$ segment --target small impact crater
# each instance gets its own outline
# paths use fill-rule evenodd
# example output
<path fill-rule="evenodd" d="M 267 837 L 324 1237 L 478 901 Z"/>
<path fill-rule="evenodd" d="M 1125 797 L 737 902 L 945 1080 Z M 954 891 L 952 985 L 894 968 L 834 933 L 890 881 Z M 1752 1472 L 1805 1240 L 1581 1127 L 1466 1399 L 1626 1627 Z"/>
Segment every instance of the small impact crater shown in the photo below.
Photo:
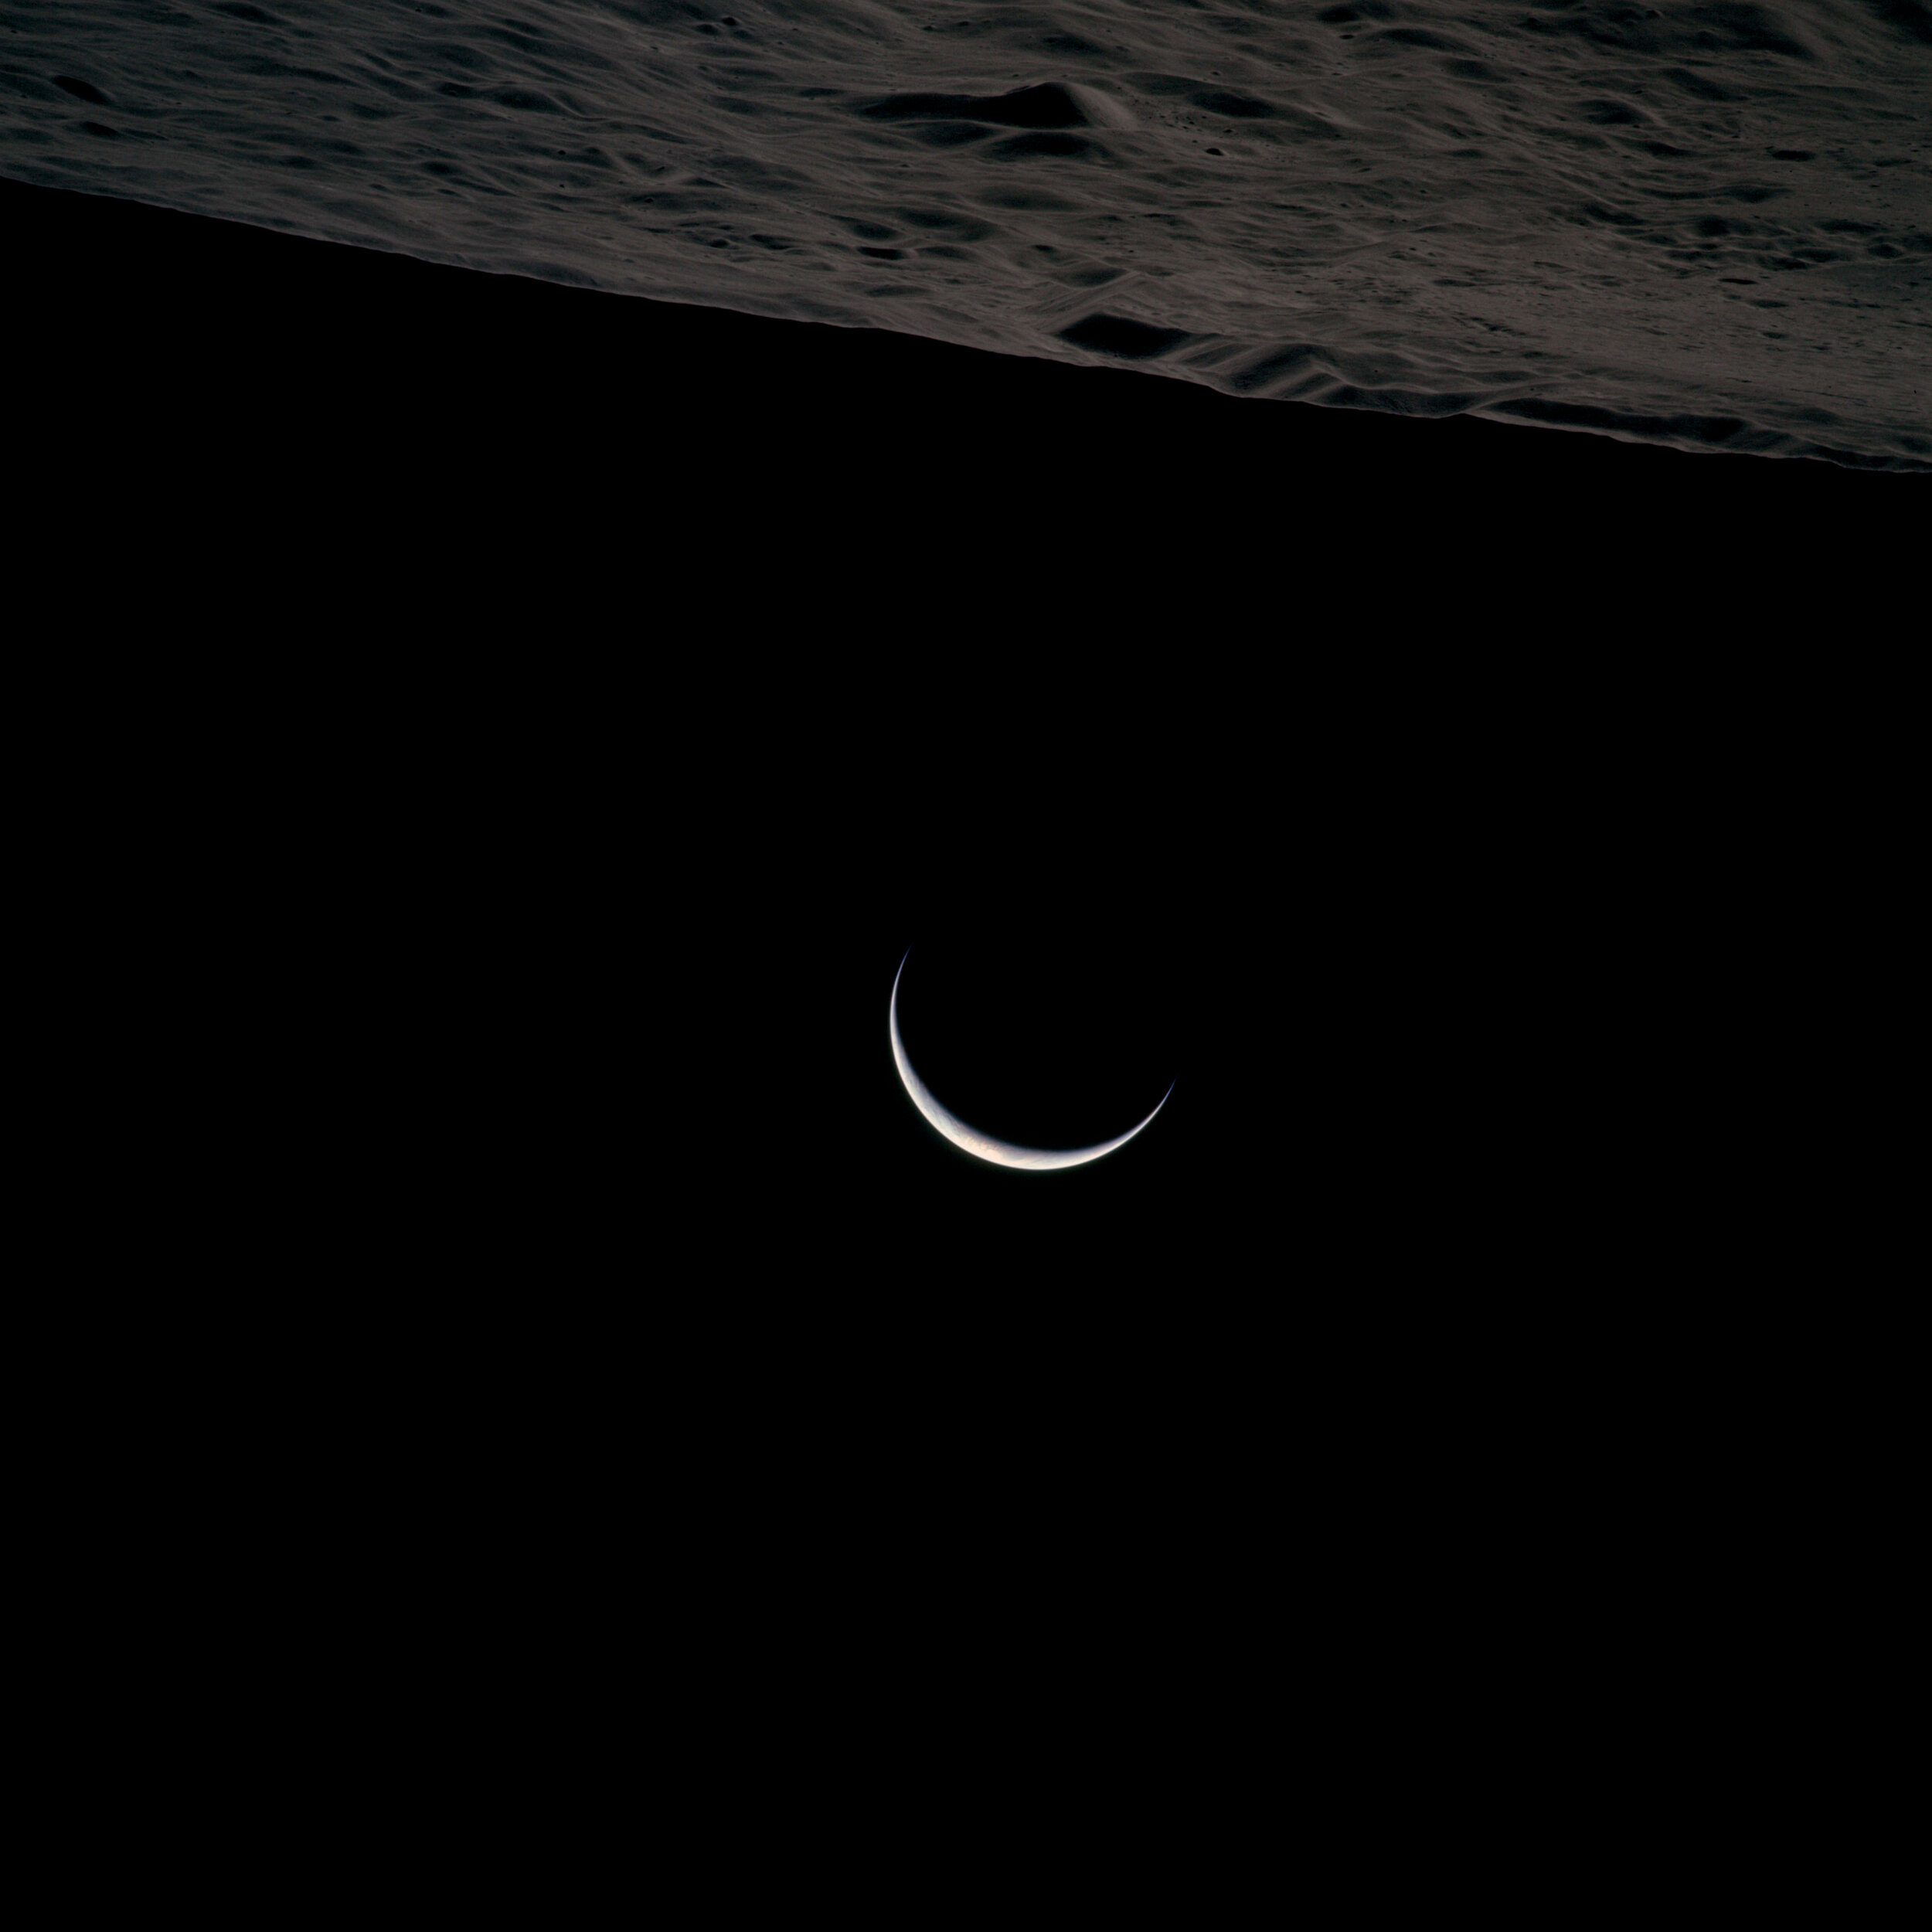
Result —
<path fill-rule="evenodd" d="M 1262 98 L 1226 89 L 1210 89 L 1197 91 L 1191 97 L 1192 104 L 1207 111 L 1230 119 L 1260 119 L 1274 117 L 1278 111 L 1274 104 Z"/>
<path fill-rule="evenodd" d="M 1097 312 L 1059 332 L 1060 338 L 1076 347 L 1125 359 L 1145 360 L 1158 357 L 1191 338 L 1189 332 L 1177 328 L 1157 327 L 1128 318 Z"/>
<path fill-rule="evenodd" d="M 926 121 L 912 131 L 918 139 L 929 145 L 942 148 L 956 147 L 988 139 L 990 130 L 982 124 L 953 120 Z"/>
<path fill-rule="evenodd" d="M 927 120 L 975 122 L 1033 130 L 1050 130 L 1099 125 L 1119 128 L 1131 125 L 1131 117 L 1121 105 L 1092 88 L 1055 82 L 1037 84 L 994 97 L 933 93 L 896 93 L 863 107 L 860 111 L 870 118 L 894 121 Z"/>
<path fill-rule="evenodd" d="M 1057 131 L 1046 131 L 1014 135 L 998 142 L 992 152 L 1003 156 L 1021 157 L 1038 155 L 1067 157 L 1105 156 L 1107 151 L 1098 143 L 1078 135 Z"/>

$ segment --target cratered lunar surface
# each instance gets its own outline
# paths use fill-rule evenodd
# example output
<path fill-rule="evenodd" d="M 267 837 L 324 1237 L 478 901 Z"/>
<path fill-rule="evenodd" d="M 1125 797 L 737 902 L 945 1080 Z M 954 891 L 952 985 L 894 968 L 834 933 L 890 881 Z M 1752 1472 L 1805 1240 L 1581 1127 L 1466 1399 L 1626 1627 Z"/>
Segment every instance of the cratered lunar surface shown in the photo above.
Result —
<path fill-rule="evenodd" d="M 0 173 L 464 265 L 794 320 L 902 332 L 1005 353 L 1144 367 L 1236 394 L 1430 417 L 1466 412 L 1707 450 L 1821 455 L 1866 467 L 1932 468 L 1932 0 L 1062 0 L 949 9 L 912 0 L 561 0 L 369 5 L 367 0 L 15 0 L 0 38 Z"/>

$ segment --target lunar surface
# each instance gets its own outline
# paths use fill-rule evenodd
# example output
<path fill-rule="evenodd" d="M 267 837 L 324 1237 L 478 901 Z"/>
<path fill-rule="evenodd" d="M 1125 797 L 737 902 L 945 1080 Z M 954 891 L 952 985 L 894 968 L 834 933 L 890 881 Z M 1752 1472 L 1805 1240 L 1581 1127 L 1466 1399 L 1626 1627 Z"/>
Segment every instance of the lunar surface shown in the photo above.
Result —
<path fill-rule="evenodd" d="M 1107 1141 L 1085 1148 L 1060 1151 L 1035 1149 L 1009 1143 L 976 1131 L 953 1114 L 938 1101 L 914 1070 L 903 1047 L 897 1019 L 897 995 L 904 960 L 895 976 L 889 1009 L 890 1038 L 895 1063 L 905 1089 L 929 1123 L 956 1145 L 980 1158 L 997 1165 L 1034 1171 L 1051 1171 L 1088 1164 L 1119 1149 L 1142 1131 L 1165 1105 L 1166 1094 L 1147 1117 L 1128 1131 Z"/>
<path fill-rule="evenodd" d="M 1070 0 L 977 9 L 891 0 L 592 4 L 590 0 L 12 0 L 0 5 L 0 173 L 454 263 L 778 317 L 906 332 L 1027 356 L 1134 363 L 1239 394 L 1425 415 L 1471 411 L 1709 449 L 1818 454 L 1883 468 L 1932 467 L 1932 9 L 1927 0 L 1685 0 L 1426 5 L 1423 0 Z"/>

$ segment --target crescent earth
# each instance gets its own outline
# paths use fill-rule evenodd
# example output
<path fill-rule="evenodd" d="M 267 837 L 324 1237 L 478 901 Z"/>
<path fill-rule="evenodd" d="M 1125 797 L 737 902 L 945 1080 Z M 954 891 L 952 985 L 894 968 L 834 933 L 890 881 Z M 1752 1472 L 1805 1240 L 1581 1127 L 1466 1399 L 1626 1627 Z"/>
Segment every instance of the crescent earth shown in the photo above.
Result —
<path fill-rule="evenodd" d="M 937 1100 L 913 1069 L 904 1049 L 896 1019 L 896 992 L 905 961 L 903 957 L 893 983 L 889 1011 L 891 1045 L 896 1069 L 910 1097 L 929 1123 L 951 1142 L 970 1155 L 998 1165 L 1032 1171 L 1051 1171 L 1088 1164 L 1116 1151 L 1140 1134 L 1160 1111 L 1172 1089 L 1172 1083 L 1154 1110 L 1141 1123 L 1114 1139 L 1094 1145 L 1070 1150 L 1043 1150 L 1013 1145 L 980 1133 L 961 1121 Z"/>

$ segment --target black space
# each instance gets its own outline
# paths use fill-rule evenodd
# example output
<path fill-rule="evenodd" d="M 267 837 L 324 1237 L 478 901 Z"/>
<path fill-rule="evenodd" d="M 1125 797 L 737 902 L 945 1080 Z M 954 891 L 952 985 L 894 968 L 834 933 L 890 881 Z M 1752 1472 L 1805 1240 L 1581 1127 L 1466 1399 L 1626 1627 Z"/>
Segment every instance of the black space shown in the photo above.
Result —
<path fill-rule="evenodd" d="M 134 1053 L 230 1068 L 216 1090 L 305 1250 L 594 1285 L 670 1281 L 678 1306 L 793 1335 L 1053 1318 L 1066 1338 L 1125 1297 L 1252 1314 L 1292 1281 L 1324 1284 L 1298 1318 L 1450 1320 L 1440 1277 L 1613 1271 L 1702 1185 L 1710 1123 L 1773 1080 L 1752 1032 L 1793 944 L 1791 876 L 1832 862 L 1807 808 L 1903 645 L 1877 614 L 1906 575 L 1927 492 L 1920 478 L 1631 445 L 1588 434 L 1241 401 L 1158 376 L 1003 359 L 906 337 L 786 324 L 442 267 L 107 200 L 6 186 L 0 200 L 18 261 L 16 554 L 46 594 L 73 755 L 59 810 L 91 824 L 124 936 L 86 957 Z M 1174 1087 L 1148 1131 L 1092 1168 L 1035 1176 L 975 1163 L 927 1128 L 896 1079 L 886 1027 L 893 975 L 907 953 L 907 1036 L 940 1097 L 987 1131 L 1063 1145 L 1120 1132 Z"/>
<path fill-rule="evenodd" d="M 1352 674 L 1364 645 L 1434 652 L 1464 641 L 1551 648 L 1616 628 L 1644 648 L 1679 630 L 1775 651 L 1792 625 L 1836 623 L 1849 590 L 1874 595 L 1905 573 L 1932 481 L 1801 460 L 1701 456 L 1577 431 L 1238 400 L 1162 376 L 1000 356 L 903 335 L 774 321 L 452 268 L 106 199 L 0 182 L 0 204 L 19 277 L 12 311 L 24 450 L 15 516 L 73 559 L 91 597 L 266 598 L 278 624 L 462 625 L 471 648 L 502 624 L 567 625 L 573 641 L 672 640 L 671 609 L 685 669 L 696 636 L 730 627 L 781 648 L 809 631 L 848 649 L 894 651 L 900 672 L 934 681 L 905 695 L 905 724 L 916 733 L 1026 668 L 1013 652 L 1097 649 L 1117 681 L 1126 652 L 1153 653 L 1165 680 L 1193 679 L 1202 648 L 1274 651 L 1290 675 Z"/>
<path fill-rule="evenodd" d="M 1037 1684 L 1100 1745 L 1226 1684 L 1230 1711 L 1310 1658 L 1360 1762 L 1380 1749 L 1359 1685 L 1412 1719 L 1521 1681 L 1536 1762 L 1551 1719 L 1539 1643 L 1633 1706 L 1743 1613 L 1685 1621 L 1699 1566 L 1764 1596 L 1734 1539 L 1839 1498 L 1817 1472 L 1835 1385 L 1870 1416 L 1867 1368 L 1819 1369 L 1818 1311 L 1897 1277 L 1859 1251 L 1885 1216 L 1832 1186 L 1850 1066 L 1906 1083 L 1883 982 L 1910 960 L 1910 725 L 1930 479 L 1617 442 L 1573 411 L 1544 427 L 1240 400 L 1152 372 L 1152 325 L 1103 305 L 1077 328 L 1120 368 L 1078 367 L 469 271 L 115 200 L 0 182 L 9 373 L 6 519 L 17 665 L 19 1056 L 52 1069 L 26 1113 L 82 1393 L 45 1434 L 55 1462 L 81 1437 L 164 1563 L 89 1507 L 67 1524 L 141 1594 L 247 1607 L 312 1696 L 502 1749 L 502 1658 L 625 1740 L 673 1692 L 701 1706 L 704 1753 L 813 1770 L 855 1683 L 912 1684 L 1032 1742 Z M 923 1122 L 893 1070 L 886 1007 L 902 960 L 908 1044 L 939 1097 L 976 1126 L 1047 1145 L 1114 1134 L 1168 1097 L 1144 1134 L 1090 1168 L 1035 1175 L 973 1161 Z M 903 1765 L 953 1735 L 899 1714 L 857 1734 Z M 120 121 L 122 86 L 47 83 Z M 1604 1607 L 1606 1637 L 1564 1620 L 1559 1597 Z M 1862 1185 L 1903 1195 L 1895 1143 Z M 283 1640 L 281 1602 L 321 1618 Z M 134 140 L 82 121 L 103 155 Z"/>

